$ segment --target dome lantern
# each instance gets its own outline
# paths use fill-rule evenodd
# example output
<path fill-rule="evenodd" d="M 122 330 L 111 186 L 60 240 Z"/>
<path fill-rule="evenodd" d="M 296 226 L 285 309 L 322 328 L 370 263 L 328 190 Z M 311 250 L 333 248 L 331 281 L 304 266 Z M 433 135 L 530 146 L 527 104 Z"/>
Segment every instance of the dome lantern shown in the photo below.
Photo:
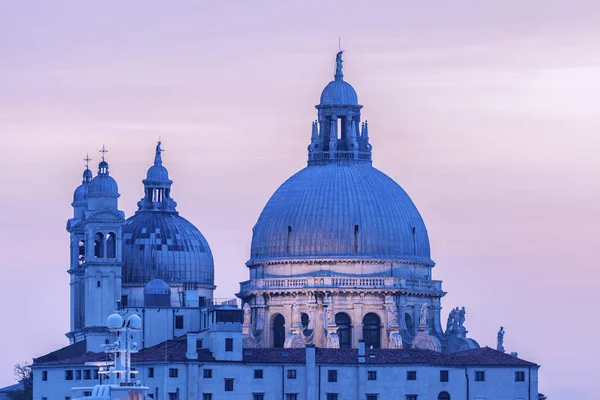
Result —
<path fill-rule="evenodd" d="M 336 56 L 336 68 L 334 78 L 323 90 L 320 99 L 320 103 L 316 107 L 318 111 L 318 119 L 312 123 L 311 143 L 308 148 L 308 164 L 325 164 L 335 162 L 371 162 L 371 146 L 363 123 L 361 131 L 360 111 L 362 107 L 358 102 L 358 97 L 353 87 L 344 80 L 342 55 L 344 51 L 339 51 Z"/>
<path fill-rule="evenodd" d="M 176 208 L 177 204 L 170 196 L 172 180 L 169 179 L 168 170 L 162 164 L 162 152 L 164 151 L 161 147 L 161 140 L 156 145 L 154 164 L 148 169 L 146 179 L 143 180 L 145 196 L 138 203 L 138 210 L 155 211 L 159 211 L 177 213 Z"/>

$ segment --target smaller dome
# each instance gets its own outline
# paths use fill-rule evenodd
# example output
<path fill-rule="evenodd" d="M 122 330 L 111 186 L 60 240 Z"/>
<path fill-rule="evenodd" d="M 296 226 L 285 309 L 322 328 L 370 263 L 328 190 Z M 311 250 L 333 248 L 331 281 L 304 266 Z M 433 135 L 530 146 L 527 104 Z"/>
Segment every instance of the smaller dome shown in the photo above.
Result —
<path fill-rule="evenodd" d="M 77 188 L 74 193 L 73 198 L 73 203 L 85 202 L 86 200 L 86 196 L 88 193 L 89 188 L 89 184 L 88 183 L 84 183 L 77 187 Z"/>
<path fill-rule="evenodd" d="M 163 280 L 159 279 L 153 279 L 146 284 L 144 288 L 144 306 L 153 306 L 157 307 L 164 306 L 168 307 L 170 304 L 171 289 L 169 285 Z"/>
<path fill-rule="evenodd" d="M 115 180 L 111 176 L 107 175 L 98 175 L 94 178 L 92 180 L 89 187 L 89 195 L 114 195 L 118 196 L 118 186 Z"/>
<path fill-rule="evenodd" d="M 123 319 L 121 315 L 117 313 L 112 313 L 107 319 L 107 327 L 111 329 L 117 329 L 122 328 L 123 324 Z"/>
<path fill-rule="evenodd" d="M 320 99 L 320 105 L 358 105 L 358 97 L 356 92 L 350 84 L 341 79 L 337 79 L 330 82 L 323 90 Z"/>
<path fill-rule="evenodd" d="M 153 279 L 145 285 L 144 290 L 144 295 L 171 295 L 171 289 L 168 283 L 163 280 L 159 279 Z"/>
<path fill-rule="evenodd" d="M 146 180 L 148 181 L 157 182 L 168 181 L 169 179 L 168 175 L 168 171 L 164 166 L 160 165 L 153 165 L 148 169 L 147 174 Z"/>

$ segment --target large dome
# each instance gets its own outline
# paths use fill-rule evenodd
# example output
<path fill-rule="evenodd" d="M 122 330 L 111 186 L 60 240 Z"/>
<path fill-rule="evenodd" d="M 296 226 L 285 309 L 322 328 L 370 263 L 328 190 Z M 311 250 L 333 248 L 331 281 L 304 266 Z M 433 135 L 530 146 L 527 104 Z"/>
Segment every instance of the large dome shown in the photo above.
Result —
<path fill-rule="evenodd" d="M 205 238 L 195 226 L 174 212 L 151 212 L 139 211 L 126 221 L 123 227 L 123 283 L 145 284 L 154 279 L 161 279 L 171 284 L 176 283 L 214 284 L 214 263 L 210 248 Z"/>
<path fill-rule="evenodd" d="M 272 196 L 263 210 L 254 228 L 249 264 L 278 259 L 329 259 L 333 258 L 419 261 L 431 264 L 429 240 L 425 225 L 417 209 L 405 191 L 394 181 L 369 163 L 351 162 L 333 162 L 327 164 L 309 165 L 284 182 Z"/>

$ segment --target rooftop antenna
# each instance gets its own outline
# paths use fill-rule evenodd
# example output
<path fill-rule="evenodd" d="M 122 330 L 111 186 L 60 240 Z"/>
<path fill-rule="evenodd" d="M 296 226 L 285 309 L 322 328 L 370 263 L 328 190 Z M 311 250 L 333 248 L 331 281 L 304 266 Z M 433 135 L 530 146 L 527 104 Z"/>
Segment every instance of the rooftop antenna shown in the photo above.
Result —
<path fill-rule="evenodd" d="M 102 161 L 105 161 L 105 153 L 109 152 L 107 151 L 109 150 L 106 150 L 105 146 L 103 143 L 102 150 L 101 148 L 100 153 L 102 153 Z"/>
<path fill-rule="evenodd" d="M 82 160 L 86 162 L 85 163 L 86 169 L 89 169 L 89 162 L 93 159 L 89 158 L 89 153 L 86 153 L 86 158 L 85 158 Z"/>

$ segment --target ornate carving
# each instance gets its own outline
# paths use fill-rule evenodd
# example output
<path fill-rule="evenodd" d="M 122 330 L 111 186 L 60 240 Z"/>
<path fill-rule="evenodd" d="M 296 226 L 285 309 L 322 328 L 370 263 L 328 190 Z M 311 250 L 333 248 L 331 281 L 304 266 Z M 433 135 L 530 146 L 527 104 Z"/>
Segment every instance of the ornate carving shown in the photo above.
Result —
<path fill-rule="evenodd" d="M 305 348 L 306 346 L 304 339 L 299 335 L 297 334 L 293 334 L 286 339 L 284 343 L 284 347 L 287 348 Z"/>
<path fill-rule="evenodd" d="M 416 349 L 429 350 L 435 351 L 437 352 L 441 352 L 441 344 L 438 339 L 428 334 L 423 331 L 419 331 L 417 336 L 413 337 L 412 343 L 412 347 Z"/>
<path fill-rule="evenodd" d="M 301 327 L 301 316 L 300 307 L 297 303 L 292 306 L 292 321 L 291 325 L 292 327 L 297 328 Z"/>
<path fill-rule="evenodd" d="M 243 325 L 247 326 L 251 326 L 251 308 L 249 304 L 250 303 L 245 303 L 243 307 L 244 314 L 243 315 Z"/>
<path fill-rule="evenodd" d="M 387 305 L 387 309 L 388 327 L 397 327 L 399 326 L 397 317 L 398 313 L 396 304 L 395 303 Z"/>
<path fill-rule="evenodd" d="M 393 349 L 401 349 L 403 348 L 401 336 L 399 332 L 390 332 L 389 339 L 388 348 Z"/>
<path fill-rule="evenodd" d="M 327 348 L 338 348 L 340 347 L 339 342 L 339 337 L 337 333 L 333 332 L 329 332 L 327 336 Z"/>

